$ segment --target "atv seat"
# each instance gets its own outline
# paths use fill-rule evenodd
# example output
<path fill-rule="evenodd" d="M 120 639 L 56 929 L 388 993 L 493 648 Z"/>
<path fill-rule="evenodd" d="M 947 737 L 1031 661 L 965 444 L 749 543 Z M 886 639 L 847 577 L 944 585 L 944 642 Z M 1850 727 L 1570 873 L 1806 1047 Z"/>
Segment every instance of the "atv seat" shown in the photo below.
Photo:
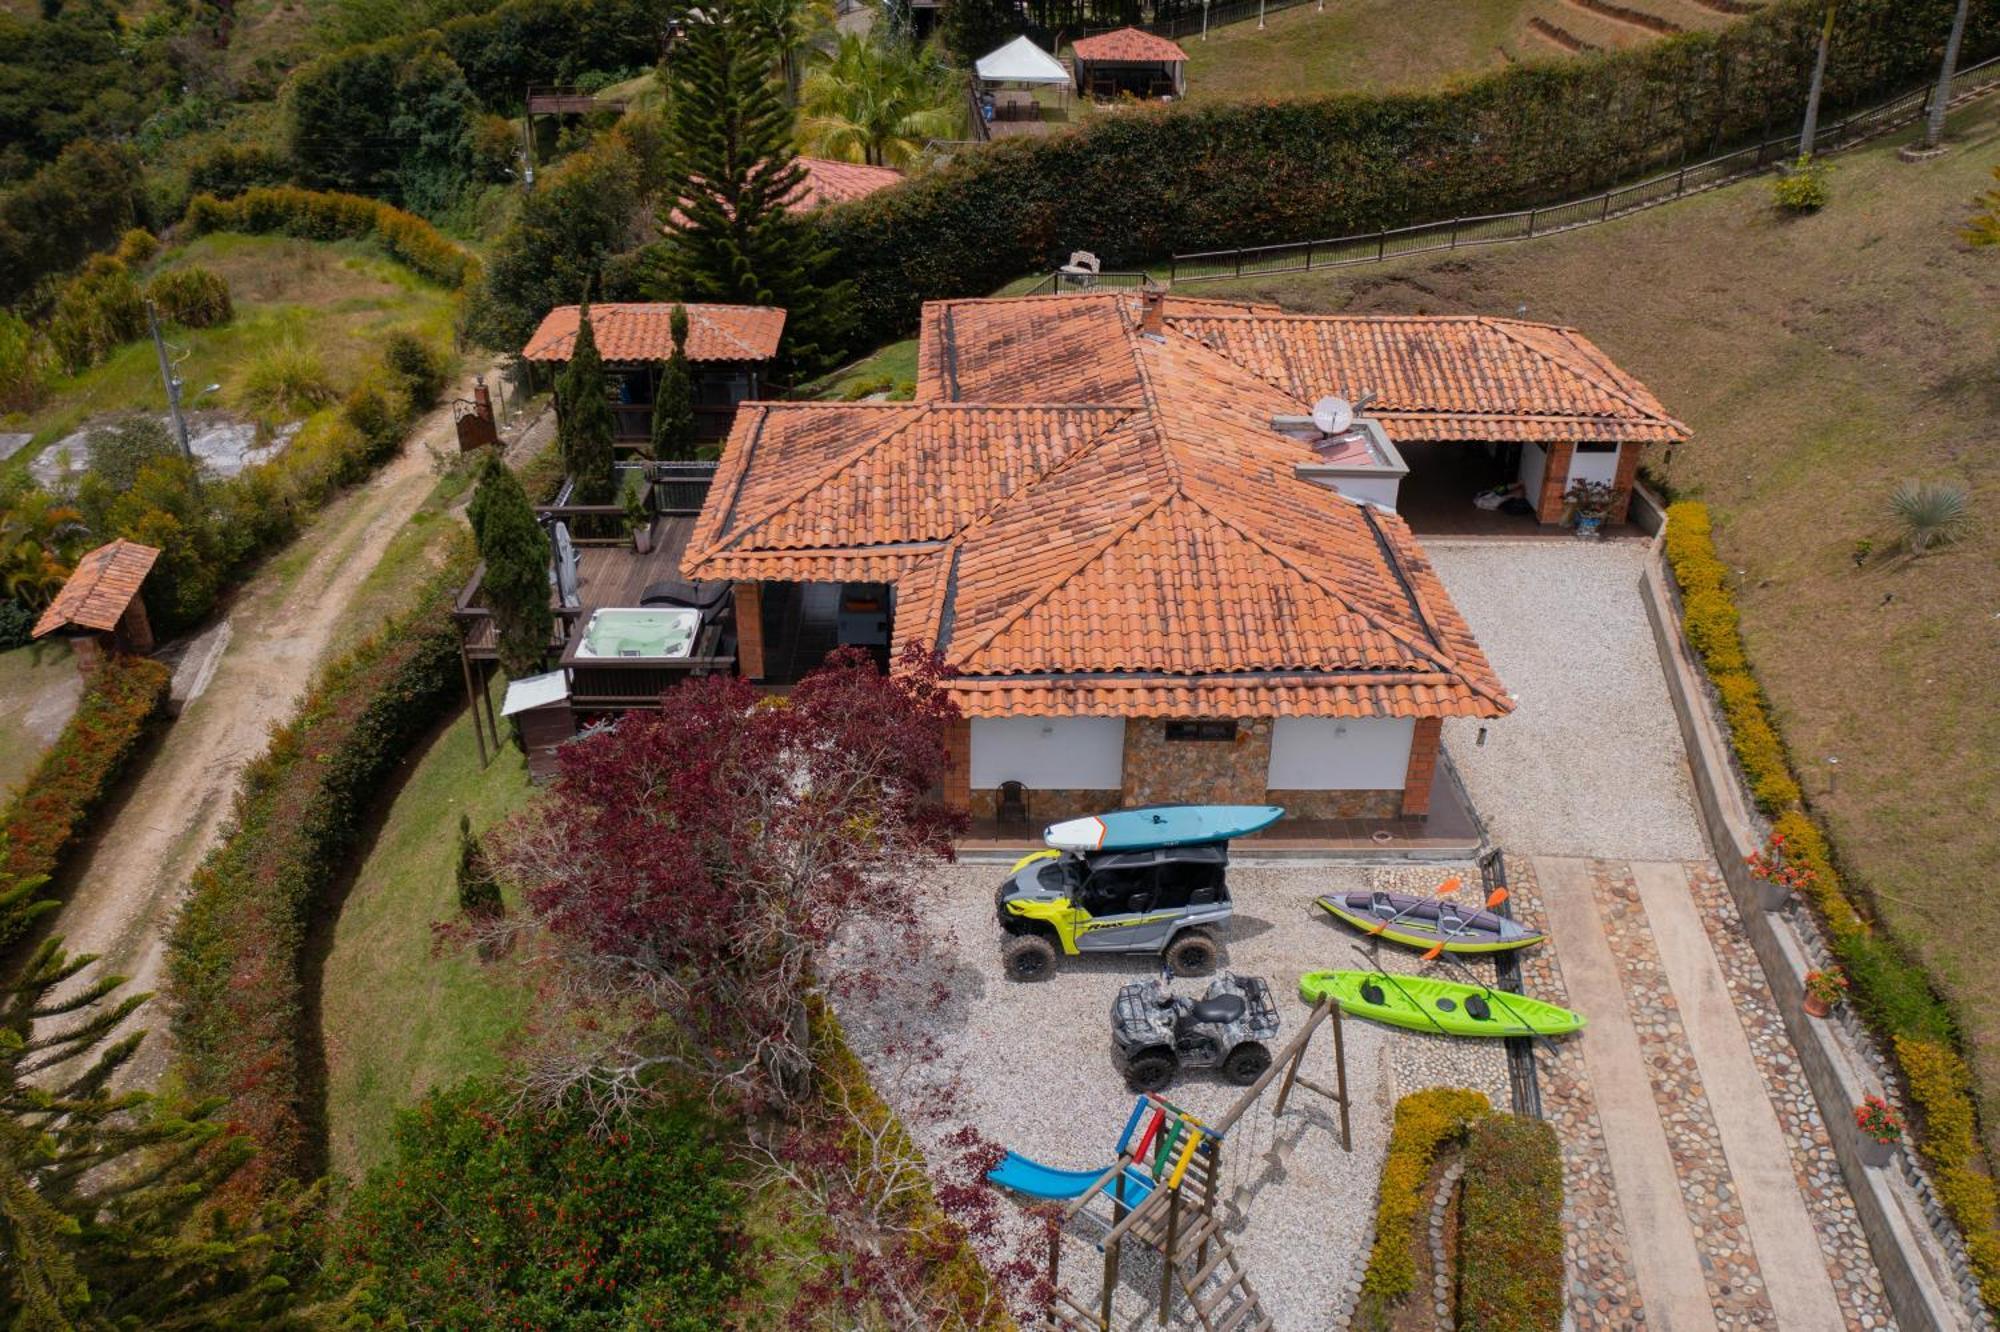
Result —
<path fill-rule="evenodd" d="M 1226 994 L 1193 1001 L 1189 1014 L 1192 1021 L 1200 1023 L 1229 1024 L 1241 1018 L 1246 1008 L 1245 1000 L 1241 996 L 1233 994 Z"/>

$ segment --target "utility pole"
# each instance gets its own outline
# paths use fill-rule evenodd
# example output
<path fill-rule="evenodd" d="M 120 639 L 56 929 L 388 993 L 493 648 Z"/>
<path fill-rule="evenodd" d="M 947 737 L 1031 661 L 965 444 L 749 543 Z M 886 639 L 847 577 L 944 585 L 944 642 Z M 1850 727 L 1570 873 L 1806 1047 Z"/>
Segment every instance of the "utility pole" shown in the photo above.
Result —
<path fill-rule="evenodd" d="M 182 382 L 176 373 L 170 360 L 165 342 L 161 334 L 155 304 L 147 299 L 146 308 L 151 336 L 155 348 L 161 375 L 166 388 L 174 432 L 180 449 L 185 459 L 191 463 L 195 461 L 191 449 L 188 430 L 182 411 L 181 396 Z"/>

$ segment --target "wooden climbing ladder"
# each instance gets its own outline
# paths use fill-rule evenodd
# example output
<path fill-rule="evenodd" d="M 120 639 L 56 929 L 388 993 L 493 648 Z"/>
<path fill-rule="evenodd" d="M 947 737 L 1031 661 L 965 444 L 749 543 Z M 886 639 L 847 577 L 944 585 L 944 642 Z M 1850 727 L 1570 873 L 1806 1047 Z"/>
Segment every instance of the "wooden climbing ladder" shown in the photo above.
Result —
<path fill-rule="evenodd" d="M 1330 998 L 1322 1001 L 1263 1073 L 1213 1125 L 1203 1123 L 1153 1093 L 1139 1097 L 1120 1140 L 1116 1162 L 1064 1211 L 1063 1224 L 1050 1230 L 1047 1322 L 1063 1332 L 1109 1332 L 1123 1244 L 1129 1240 L 1161 1253 L 1163 1261 L 1157 1323 L 1168 1324 L 1177 1286 L 1196 1324 L 1206 1332 L 1269 1332 L 1273 1324 L 1225 1234 L 1218 1210 L 1221 1153 L 1229 1131 L 1282 1073 L 1283 1082 L 1272 1114 L 1280 1114 L 1294 1087 L 1304 1087 L 1339 1105 L 1342 1150 L 1352 1151 L 1340 1006 Z M 1105 1257 L 1099 1308 L 1085 1307 L 1060 1284 L 1061 1236 L 1067 1225 L 1083 1214 L 1095 1216 L 1108 1227 L 1097 1244 Z M 1299 1074 L 1316 1029 L 1330 1020 L 1334 1034 L 1336 1088 L 1320 1087 Z M 1150 1182 L 1144 1176 L 1149 1147 L 1155 1149 Z M 1139 1126 L 1149 1108 L 1155 1117 L 1142 1133 Z M 1147 1191 L 1128 1206 L 1136 1182 Z"/>

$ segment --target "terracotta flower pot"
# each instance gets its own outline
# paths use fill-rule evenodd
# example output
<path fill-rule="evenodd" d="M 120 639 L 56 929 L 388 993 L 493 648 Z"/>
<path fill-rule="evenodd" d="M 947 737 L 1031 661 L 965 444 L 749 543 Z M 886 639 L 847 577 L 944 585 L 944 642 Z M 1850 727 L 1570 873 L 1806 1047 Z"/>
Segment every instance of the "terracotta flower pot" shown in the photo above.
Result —
<path fill-rule="evenodd" d="M 1832 1008 L 1829 1003 L 1810 991 L 1805 996 L 1803 1003 L 1804 1011 L 1811 1017 L 1824 1019 L 1830 1016 Z"/>

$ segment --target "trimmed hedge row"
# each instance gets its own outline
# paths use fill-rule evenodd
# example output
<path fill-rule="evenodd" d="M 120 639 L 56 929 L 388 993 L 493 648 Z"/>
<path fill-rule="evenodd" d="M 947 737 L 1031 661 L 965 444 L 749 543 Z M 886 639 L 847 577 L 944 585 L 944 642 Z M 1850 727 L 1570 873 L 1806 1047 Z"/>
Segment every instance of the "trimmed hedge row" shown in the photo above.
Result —
<path fill-rule="evenodd" d="M 1386 1328 L 1394 1310 L 1413 1290 L 1417 1274 L 1414 1246 L 1421 1235 L 1420 1221 L 1429 1202 L 1425 1189 L 1438 1152 L 1445 1144 L 1462 1139 L 1472 1125 L 1492 1114 L 1489 1098 L 1475 1091 L 1447 1088 L 1431 1088 L 1404 1096 L 1397 1102 L 1376 1212 L 1375 1235 L 1357 1309 L 1357 1325 L 1367 1328 Z"/>
<path fill-rule="evenodd" d="M 172 672 L 165 664 L 146 658 L 110 656 L 91 675 L 72 717 L 0 814 L 0 894 L 13 889 L 28 880 L 53 876 L 133 754 L 139 749 L 166 705 Z M 10 913 L 0 919 L 0 946 L 11 942 L 32 915 Z"/>
<path fill-rule="evenodd" d="M 393 257 L 421 275 L 448 287 L 463 288 L 479 273 L 478 260 L 416 215 L 364 196 L 309 190 L 293 186 L 253 188 L 226 200 L 207 193 L 196 196 L 190 203 L 184 220 L 195 234 L 219 231 L 288 235 L 312 240 L 375 239 Z"/>
<path fill-rule="evenodd" d="M 459 684 L 458 635 L 450 615 L 454 597 L 473 564 L 466 539 L 405 612 L 322 673 L 289 723 L 273 732 L 268 751 L 246 770 L 227 835 L 201 865 L 169 944 L 169 993 L 180 1070 L 194 1096 L 227 1095 L 234 1121 L 261 1149 L 231 1187 L 253 1197 L 274 1175 L 311 1173 L 301 1055 L 303 1000 L 301 954 L 308 919 L 342 869 L 374 798 L 415 741 L 446 711 Z"/>
<path fill-rule="evenodd" d="M 1553 1127 L 1546 1122 L 1495 1114 L 1475 1124 L 1467 1137 L 1456 1279 L 1458 1328 L 1463 1332 L 1545 1332 L 1562 1324 L 1564 1312 L 1564 1244 L 1561 1219 L 1563 1183 L 1560 1147 Z"/>
<path fill-rule="evenodd" d="M 1484 78 L 1427 94 L 1356 95 L 1148 110 L 1096 117 L 1078 131 L 988 144 L 888 191 L 814 212 L 810 221 L 857 282 L 855 344 L 869 347 L 907 334 L 924 300 L 987 293 L 1076 249 L 1093 250 L 1108 267 L 1128 267 L 1174 253 L 1338 236 L 1562 200 L 1760 136 L 1797 130 L 1824 10 L 1821 0 L 1780 0 L 1725 28 L 1691 33 L 1598 57 L 1521 64 Z M 1934 78 L 1954 0 L 1844 0 L 1826 76 L 1827 117 Z M 2000 48 L 2000 0 L 1974 0 L 1963 49 L 1966 65 Z"/>
<path fill-rule="evenodd" d="M 1749 671 L 1727 569 L 1716 554 L 1708 509 L 1696 501 L 1682 501 L 1669 506 L 1665 553 L 1683 597 L 1683 627 L 1715 689 L 1739 761 L 1760 808 L 1770 817 L 1788 863 L 1811 871 L 1810 893 L 1835 954 L 1848 975 L 1857 1009 L 1890 1040 L 1909 1092 L 1923 1115 L 1917 1147 L 1936 1169 L 1939 1194 L 1964 1237 L 1987 1306 L 2000 1309 L 2000 1202 L 1977 1137 L 1970 1071 L 1955 1047 L 1956 1026 L 1926 973 L 1862 914 L 1835 866 L 1825 832 L 1803 808 L 1801 792 L 1758 685 Z"/>

